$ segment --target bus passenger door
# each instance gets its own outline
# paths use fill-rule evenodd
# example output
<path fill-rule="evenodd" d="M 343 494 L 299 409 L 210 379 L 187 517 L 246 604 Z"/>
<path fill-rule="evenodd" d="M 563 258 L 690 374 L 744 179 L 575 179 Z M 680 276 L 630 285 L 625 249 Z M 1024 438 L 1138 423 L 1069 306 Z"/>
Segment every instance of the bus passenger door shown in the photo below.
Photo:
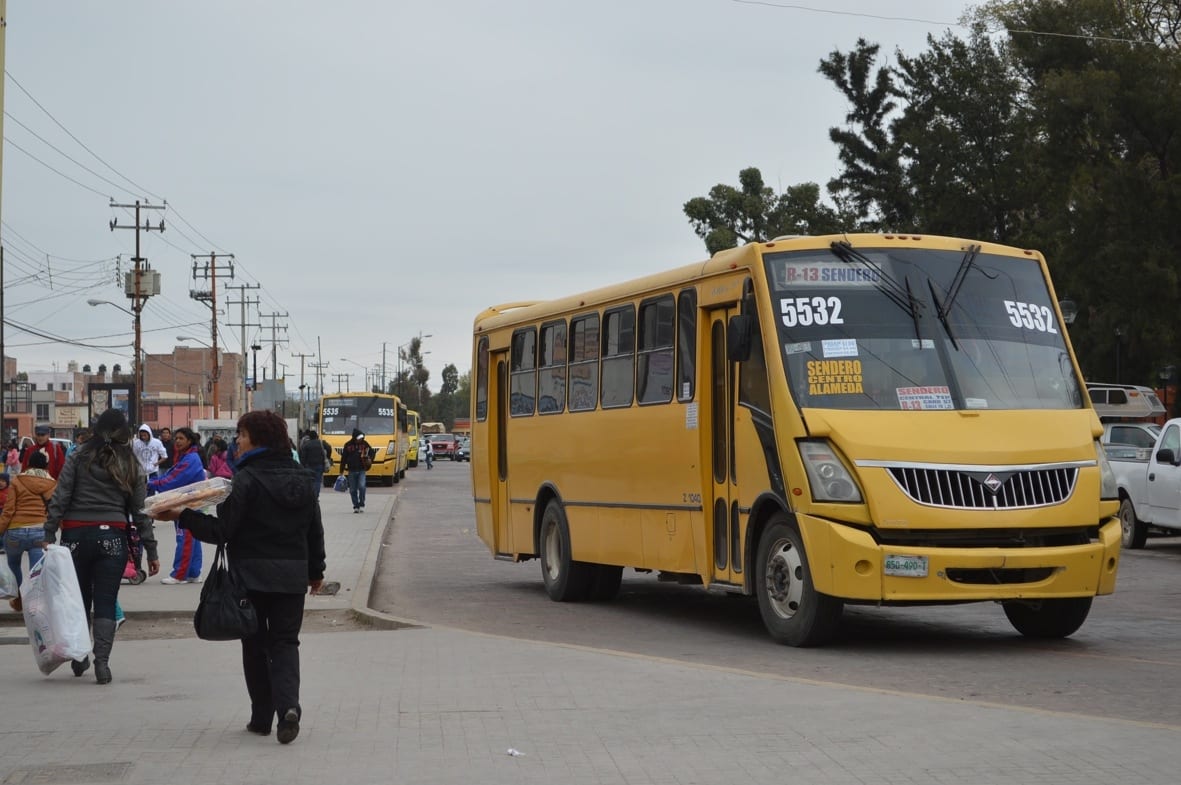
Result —
<path fill-rule="evenodd" d="M 506 431 L 509 417 L 508 364 L 508 351 L 492 352 L 491 363 L 495 371 L 494 400 L 490 401 L 489 410 L 494 422 L 489 435 L 494 442 L 491 458 L 491 467 L 493 495 L 492 503 L 495 514 L 495 554 L 510 554 L 514 552 L 512 540 L 512 513 L 508 485 L 507 437 Z"/>
<path fill-rule="evenodd" d="M 705 387 L 709 445 L 708 456 L 711 475 L 710 487 L 712 498 L 703 501 L 709 522 L 710 550 L 713 558 L 711 582 L 742 585 L 743 555 L 738 510 L 738 491 L 733 464 L 735 454 L 734 442 L 735 389 L 736 366 L 728 362 L 726 337 L 729 318 L 739 313 L 736 307 L 714 309 L 709 312 L 708 361 L 708 383 Z"/>

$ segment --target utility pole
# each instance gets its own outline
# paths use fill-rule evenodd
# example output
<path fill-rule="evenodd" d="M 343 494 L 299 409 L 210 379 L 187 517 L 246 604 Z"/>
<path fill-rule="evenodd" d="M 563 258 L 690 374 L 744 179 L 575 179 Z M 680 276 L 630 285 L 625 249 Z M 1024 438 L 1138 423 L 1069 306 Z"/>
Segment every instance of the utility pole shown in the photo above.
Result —
<path fill-rule="evenodd" d="M 166 228 L 162 218 L 156 226 L 151 226 L 145 217 L 141 226 L 141 210 L 164 210 L 165 205 L 154 205 L 136 200 L 133 205 L 116 203 L 111 199 L 110 207 L 116 209 L 135 209 L 135 226 L 119 225 L 117 217 L 109 222 L 109 229 L 135 229 L 135 255 L 132 260 L 134 267 L 125 280 L 125 293 L 132 301 L 132 308 L 134 328 L 134 359 L 136 398 L 136 410 L 131 421 L 142 420 L 144 416 L 142 404 L 144 396 L 143 383 L 144 379 L 141 334 L 141 315 L 147 296 L 160 294 L 160 275 L 150 270 L 141 254 L 140 232 L 162 231 Z"/>
<path fill-rule="evenodd" d="M 324 370 L 328 368 L 329 364 L 328 362 L 314 362 L 308 364 L 311 368 L 315 369 L 317 382 L 316 386 L 318 398 L 324 395 L 323 384 Z"/>
<path fill-rule="evenodd" d="M 292 357 L 297 357 L 301 360 L 299 389 L 300 395 L 298 423 L 300 431 L 306 430 L 305 399 L 304 362 L 306 358 L 314 357 L 316 355 L 301 353 L 293 353 Z"/>
<path fill-rule="evenodd" d="M 235 289 L 239 291 L 239 300 L 227 299 L 227 305 L 240 305 L 240 321 L 236 323 L 228 322 L 229 326 L 239 326 L 242 351 L 241 372 L 241 413 L 245 413 L 247 409 L 248 393 L 246 381 L 247 377 L 246 368 L 246 326 L 261 327 L 259 323 L 247 323 L 246 318 L 246 306 L 253 306 L 257 309 L 259 302 L 257 296 L 252 298 L 245 296 L 246 291 L 252 289 L 256 290 L 260 288 L 260 284 L 227 285 L 226 289 Z"/>
<path fill-rule="evenodd" d="M 345 373 L 338 373 L 332 375 L 337 384 L 337 392 L 341 393 L 341 386 L 342 380 L 345 384 L 346 390 L 348 389 L 348 381 L 351 374 Z"/>
<path fill-rule="evenodd" d="M 198 260 L 204 259 L 204 255 L 191 254 L 193 266 L 192 273 L 195 282 L 200 274 L 202 279 L 211 280 L 209 291 L 190 290 L 190 298 L 200 301 L 204 301 L 211 307 L 211 345 L 212 367 L 211 377 L 213 388 L 213 409 L 214 419 L 218 418 L 221 404 L 219 383 L 220 373 L 219 354 L 217 336 L 217 274 L 219 270 L 218 259 L 228 259 L 227 263 L 219 268 L 224 272 L 228 272 L 230 278 L 234 278 L 234 254 L 208 253 L 209 261 L 200 267 Z"/>
<path fill-rule="evenodd" d="M 282 330 L 285 334 L 288 329 L 286 325 L 278 325 L 277 320 L 281 318 L 286 319 L 289 313 L 285 313 L 259 314 L 259 319 L 271 319 L 271 324 L 269 328 L 271 332 L 272 354 L 272 375 L 274 379 L 278 379 L 278 370 L 277 349 L 280 344 L 286 344 L 286 339 L 280 340 L 277 335 L 278 331 Z"/>

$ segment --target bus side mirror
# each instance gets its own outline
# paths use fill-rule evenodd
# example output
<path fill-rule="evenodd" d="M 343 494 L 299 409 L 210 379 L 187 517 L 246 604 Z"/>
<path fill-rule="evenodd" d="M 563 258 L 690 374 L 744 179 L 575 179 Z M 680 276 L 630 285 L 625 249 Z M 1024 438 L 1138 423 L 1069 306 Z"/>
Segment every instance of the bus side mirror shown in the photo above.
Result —
<path fill-rule="evenodd" d="M 740 314 L 731 317 L 728 324 L 727 335 L 727 359 L 732 362 L 743 362 L 749 359 L 751 354 L 754 330 L 754 317 L 746 314 Z"/>

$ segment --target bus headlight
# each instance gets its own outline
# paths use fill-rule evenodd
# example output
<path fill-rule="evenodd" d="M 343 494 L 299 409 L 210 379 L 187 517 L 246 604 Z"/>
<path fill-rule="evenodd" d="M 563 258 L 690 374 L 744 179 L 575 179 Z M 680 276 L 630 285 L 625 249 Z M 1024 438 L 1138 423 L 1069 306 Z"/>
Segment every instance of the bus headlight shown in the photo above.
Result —
<path fill-rule="evenodd" d="M 1118 484 L 1113 470 L 1106 456 L 1105 450 L 1101 442 L 1096 439 L 1095 444 L 1098 465 L 1100 470 L 1101 488 L 1101 500 L 1113 500 L 1118 499 Z"/>
<path fill-rule="evenodd" d="M 798 447 L 810 484 L 813 500 L 818 501 L 860 503 L 863 499 L 861 492 L 851 473 L 836 452 L 828 442 L 823 440 L 810 441 L 805 440 L 798 442 Z"/>
<path fill-rule="evenodd" d="M 396 441 L 391 441 L 387 443 L 386 454 L 387 456 L 396 454 Z"/>

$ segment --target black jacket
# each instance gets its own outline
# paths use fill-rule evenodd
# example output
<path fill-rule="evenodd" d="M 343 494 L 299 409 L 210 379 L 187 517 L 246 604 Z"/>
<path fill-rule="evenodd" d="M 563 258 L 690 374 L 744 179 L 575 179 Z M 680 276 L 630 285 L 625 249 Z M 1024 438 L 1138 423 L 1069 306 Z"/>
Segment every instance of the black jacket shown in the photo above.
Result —
<path fill-rule="evenodd" d="M 353 438 L 344 445 L 341 450 L 341 458 L 342 468 L 350 472 L 361 472 L 365 471 L 362 460 L 362 456 L 367 454 L 372 459 L 374 455 L 372 447 L 366 440 Z"/>
<path fill-rule="evenodd" d="M 322 580 L 325 569 L 324 533 L 319 505 L 313 490 L 314 475 L 294 462 L 289 451 L 262 450 L 240 457 L 233 477 L 230 496 L 218 506 L 216 517 L 193 510 L 184 510 L 178 521 L 181 527 L 189 530 L 201 541 L 215 543 L 226 541 L 231 568 L 248 590 L 283 593 L 305 593 L 310 580 Z"/>

